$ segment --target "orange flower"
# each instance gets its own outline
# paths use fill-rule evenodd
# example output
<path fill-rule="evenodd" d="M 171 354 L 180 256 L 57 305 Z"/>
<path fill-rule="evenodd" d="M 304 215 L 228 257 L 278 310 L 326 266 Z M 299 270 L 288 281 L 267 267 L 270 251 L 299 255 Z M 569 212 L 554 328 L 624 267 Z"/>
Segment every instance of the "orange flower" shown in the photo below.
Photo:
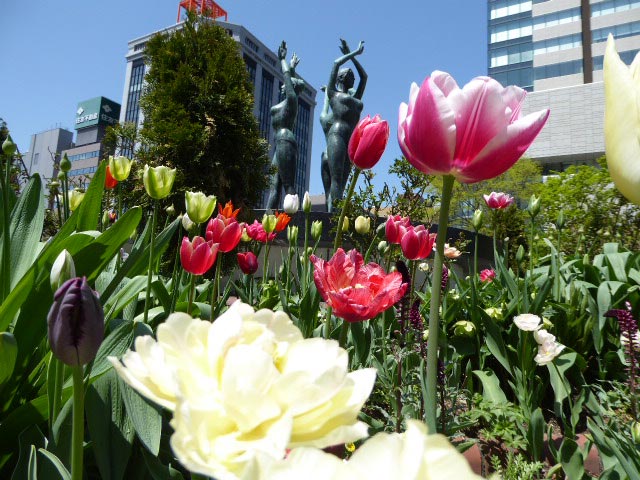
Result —
<path fill-rule="evenodd" d="M 218 206 L 219 214 L 223 216 L 227 219 L 233 218 L 236 219 L 238 214 L 240 210 L 239 208 L 234 210 L 232 201 L 228 201 L 225 205 L 223 209 L 219 203 Z"/>
<path fill-rule="evenodd" d="M 108 164 L 106 168 L 105 187 L 106 189 L 110 190 L 116 187 L 118 183 L 118 182 L 112 175 L 109 167 Z"/>
<path fill-rule="evenodd" d="M 291 218 L 288 214 L 284 213 L 278 213 L 276 210 L 275 216 L 276 214 L 277 221 L 275 229 L 275 232 L 280 232 L 284 230 L 290 222 Z"/>

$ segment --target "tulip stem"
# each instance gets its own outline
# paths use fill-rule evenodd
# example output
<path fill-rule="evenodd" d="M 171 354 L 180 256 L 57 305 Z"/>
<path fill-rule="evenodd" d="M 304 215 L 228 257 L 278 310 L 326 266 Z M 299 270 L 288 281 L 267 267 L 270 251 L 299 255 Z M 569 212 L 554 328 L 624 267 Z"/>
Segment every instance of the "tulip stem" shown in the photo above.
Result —
<path fill-rule="evenodd" d="M 343 320 L 343 322 L 341 328 L 339 339 L 339 346 L 343 348 L 345 348 L 346 343 L 348 335 L 349 327 L 349 322 Z"/>
<path fill-rule="evenodd" d="M 158 202 L 157 200 L 153 200 L 153 207 L 152 220 L 150 234 L 150 247 L 148 269 L 147 287 L 146 291 L 144 311 L 144 323 L 148 323 L 148 312 L 150 305 L 150 296 L 152 279 L 153 271 L 153 261 L 155 242 L 155 231 L 157 218 Z"/>
<path fill-rule="evenodd" d="M 192 306 L 194 298 L 195 286 L 195 281 L 196 275 L 191 273 L 190 277 L 189 298 L 187 312 L 190 316 L 192 310 Z"/>
<path fill-rule="evenodd" d="M 303 276 L 302 274 L 304 284 L 301 287 L 301 297 L 305 295 L 308 288 L 309 282 L 307 282 L 308 278 L 309 263 L 308 252 L 308 239 L 310 232 L 310 214 L 305 211 L 305 220 L 304 243 L 304 248 L 302 257 L 303 259 Z"/>
<path fill-rule="evenodd" d="M 454 181 L 454 177 L 446 174 L 443 178 L 443 187 L 441 199 L 434 265 L 430 306 L 429 329 L 427 356 L 427 377 L 425 406 L 426 422 L 429 433 L 437 433 L 437 389 L 438 359 L 439 315 L 441 292 L 441 283 L 444 253 L 444 246 L 446 238 L 449 212 Z"/>
<path fill-rule="evenodd" d="M 69 219 L 70 214 L 69 203 L 69 191 L 68 176 L 66 172 L 64 172 L 62 181 L 63 191 L 64 206 L 65 222 Z"/>
<path fill-rule="evenodd" d="M 355 167 L 354 173 L 345 198 L 342 207 L 338 222 L 336 236 L 334 243 L 334 254 L 341 245 L 342 241 L 343 224 L 347 209 L 354 191 L 358 178 L 361 172 L 361 168 Z"/>
<path fill-rule="evenodd" d="M 220 288 L 220 266 L 222 261 L 221 257 L 222 253 L 218 251 L 218 258 L 216 259 L 214 279 L 212 281 L 212 292 L 210 304 L 211 308 L 211 321 L 215 320 L 214 319 L 214 311 L 217 307 L 218 299 Z"/>
<path fill-rule="evenodd" d="M 73 385 L 73 401 L 72 424 L 71 470 L 72 480 L 82 480 L 83 476 L 83 446 L 84 424 L 84 387 L 83 368 L 81 365 L 72 367 Z"/>
<path fill-rule="evenodd" d="M 12 157 L 9 155 L 4 155 L 5 159 L 5 179 L 3 187 L 3 237 L 2 276 L 2 283 L 3 287 L 0 293 L 0 304 L 10 293 L 11 274 L 10 249 L 11 249 L 10 234 L 10 218 L 9 199 L 10 177 L 11 163 Z"/>

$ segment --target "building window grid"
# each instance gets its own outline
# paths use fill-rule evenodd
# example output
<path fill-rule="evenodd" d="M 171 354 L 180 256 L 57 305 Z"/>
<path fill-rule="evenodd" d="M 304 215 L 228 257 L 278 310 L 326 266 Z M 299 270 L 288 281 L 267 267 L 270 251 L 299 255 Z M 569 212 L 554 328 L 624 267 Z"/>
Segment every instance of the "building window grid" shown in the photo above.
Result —
<path fill-rule="evenodd" d="M 101 151 L 97 150 L 96 151 L 86 152 L 69 156 L 68 155 L 68 159 L 72 162 L 98 157 Z"/>
<path fill-rule="evenodd" d="M 270 110 L 272 101 L 274 77 L 263 69 L 262 74 L 261 92 L 260 99 L 259 117 L 260 130 L 263 138 L 268 139 L 270 132 Z"/>
<path fill-rule="evenodd" d="M 532 0 L 499 0 L 490 4 L 490 19 L 495 19 L 529 11 L 532 9 Z"/>
<path fill-rule="evenodd" d="M 609 0 L 601 2 L 591 5 L 591 17 L 596 17 L 610 14 L 614 13 L 628 10 L 640 7 L 640 0 Z"/>
<path fill-rule="evenodd" d="M 68 173 L 69 176 L 74 176 L 94 173 L 97 169 L 97 167 L 93 166 L 95 167 L 89 167 L 71 170 Z"/>
<path fill-rule="evenodd" d="M 553 38 L 541 41 L 534 42 L 533 47 L 533 53 L 536 55 L 558 51 L 582 46 L 582 37 L 580 33 L 576 34 Z"/>
<path fill-rule="evenodd" d="M 582 73 L 583 71 L 583 64 L 582 60 L 574 60 L 566 62 L 558 63 L 534 68 L 534 76 L 535 80 L 540 80 Z M 620 57 L 622 61 L 628 64 L 632 62 L 639 50 L 631 50 L 629 51 L 620 52 Z M 593 71 L 603 70 L 603 61 L 604 57 L 602 55 L 593 57 Z"/>
<path fill-rule="evenodd" d="M 598 29 L 592 31 L 592 42 L 597 43 L 606 41 L 610 32 L 617 39 L 619 39 L 634 36 L 640 34 L 640 21 L 630 22 L 632 23 L 621 24 L 609 27 Z"/>
<path fill-rule="evenodd" d="M 541 29 L 563 24 L 571 23 L 577 21 L 581 21 L 581 11 L 580 7 L 568 9 L 539 16 L 533 18 L 533 30 Z"/>
<path fill-rule="evenodd" d="M 519 38 L 532 35 L 532 22 L 531 18 L 523 18 L 495 25 L 491 25 L 489 28 L 490 39 L 490 43 L 495 43 Z"/>
<path fill-rule="evenodd" d="M 251 83 L 255 86 L 256 73 L 257 69 L 257 63 L 247 55 L 243 55 L 243 59 L 244 59 L 249 76 Z"/>
<path fill-rule="evenodd" d="M 505 47 L 493 50 L 490 50 L 489 55 L 490 68 L 498 67 L 525 62 L 533 60 L 533 54 L 531 44 L 531 42 L 515 45 L 509 45 Z"/>
<path fill-rule="evenodd" d="M 133 123 L 137 126 L 139 118 L 139 109 L 140 98 L 143 86 L 145 69 L 144 61 L 140 60 L 133 63 L 129 87 L 129 90 L 127 102 L 127 108 L 125 114 L 125 121 Z"/>

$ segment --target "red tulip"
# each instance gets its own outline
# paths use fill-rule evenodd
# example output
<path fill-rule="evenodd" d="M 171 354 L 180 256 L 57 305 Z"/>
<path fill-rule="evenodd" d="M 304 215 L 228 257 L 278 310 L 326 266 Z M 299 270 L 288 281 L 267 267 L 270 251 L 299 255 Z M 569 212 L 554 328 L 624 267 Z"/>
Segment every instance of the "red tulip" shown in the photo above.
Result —
<path fill-rule="evenodd" d="M 191 242 L 186 235 L 183 239 L 180 251 L 181 264 L 186 271 L 195 275 L 201 275 L 208 271 L 215 262 L 219 245 L 216 243 L 208 242 L 203 238 L 197 235 Z"/>
<path fill-rule="evenodd" d="M 262 243 L 266 243 L 268 241 L 272 241 L 276 237 L 276 233 L 267 233 L 261 223 L 254 219 L 254 223 L 250 225 L 246 225 L 246 231 L 248 236 L 252 239 Z"/>
<path fill-rule="evenodd" d="M 219 251 L 225 253 L 234 249 L 238 244 L 241 238 L 243 226 L 234 217 L 226 218 L 221 214 L 218 214 L 217 217 L 209 220 L 206 230 L 206 241 L 219 244 Z"/>
<path fill-rule="evenodd" d="M 385 231 L 386 237 L 388 242 L 394 244 L 399 244 L 402 237 L 411 226 L 409 217 L 402 217 L 399 215 L 395 215 L 393 216 L 389 216 L 385 226 Z"/>
<path fill-rule="evenodd" d="M 386 147 L 389 136 L 389 126 L 386 120 L 382 121 L 380 115 L 376 115 L 372 120 L 369 115 L 360 121 L 354 130 L 350 139 L 348 147 L 348 153 L 351 160 L 356 167 L 363 169 L 368 169 L 373 167 L 380 159 Z"/>
<path fill-rule="evenodd" d="M 491 282 L 496 276 L 496 272 L 492 269 L 485 269 L 480 272 L 479 277 L 481 282 Z"/>
<path fill-rule="evenodd" d="M 437 234 L 432 234 L 422 225 L 415 227 L 409 227 L 401 238 L 400 243 L 403 254 L 407 259 L 412 260 L 423 259 L 429 256 L 433 250 L 433 248 Z"/>
<path fill-rule="evenodd" d="M 291 218 L 288 214 L 284 213 L 278 213 L 277 210 L 275 214 L 276 216 L 277 222 L 274 230 L 276 233 L 284 230 L 290 222 Z"/>
<path fill-rule="evenodd" d="M 425 173 L 439 175 L 452 175 L 462 183 L 472 183 L 496 177 L 510 168 L 524 153 L 543 127 L 549 115 L 548 108 L 520 118 L 520 109 L 526 93 L 523 89 L 513 86 L 504 88 L 495 80 L 488 77 L 477 77 L 460 89 L 454 79 L 446 72 L 436 71 L 425 80 L 420 88 L 414 83 L 411 89 L 409 104 L 401 104 L 399 111 L 398 141 L 405 157 L 417 169 Z"/>
<path fill-rule="evenodd" d="M 380 266 L 374 263 L 364 264 L 362 255 L 354 249 L 346 253 L 340 247 L 330 261 L 326 261 L 313 255 L 309 256 L 314 265 L 314 281 L 324 301 L 332 308 L 335 315 L 349 322 L 356 322 L 373 318 L 390 307 L 402 298 L 407 288 L 407 284 L 402 282 L 402 275 L 398 272 L 386 274 Z"/>
<path fill-rule="evenodd" d="M 251 275 L 255 273 L 258 268 L 258 264 L 256 255 L 252 252 L 238 252 L 237 257 L 238 263 L 240 268 L 244 274 Z"/>
<path fill-rule="evenodd" d="M 109 166 L 107 165 L 106 169 L 105 184 L 105 188 L 109 190 L 113 189 L 117 186 L 118 182 L 111 174 Z"/>
<path fill-rule="evenodd" d="M 483 195 L 485 202 L 489 208 L 498 210 L 506 208 L 513 204 L 516 200 L 511 195 L 501 192 L 493 192 L 489 195 Z"/>
<path fill-rule="evenodd" d="M 228 201 L 225 205 L 223 209 L 219 203 L 218 206 L 219 215 L 221 215 L 227 219 L 227 220 L 232 219 L 230 218 L 236 219 L 238 214 L 240 210 L 239 208 L 234 210 L 232 201 Z"/>

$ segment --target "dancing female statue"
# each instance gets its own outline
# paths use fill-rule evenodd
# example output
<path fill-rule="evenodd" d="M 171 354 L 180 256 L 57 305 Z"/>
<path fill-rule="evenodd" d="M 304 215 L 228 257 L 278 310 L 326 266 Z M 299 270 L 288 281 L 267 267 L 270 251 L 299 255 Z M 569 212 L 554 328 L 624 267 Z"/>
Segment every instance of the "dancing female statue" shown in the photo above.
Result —
<path fill-rule="evenodd" d="M 320 119 L 321 125 L 326 136 L 327 150 L 322 159 L 321 171 L 325 192 L 328 212 L 332 212 L 334 201 L 342 198 L 351 167 L 350 160 L 348 156 L 348 145 L 351 135 L 359 120 L 363 107 L 362 99 L 368 76 L 356 57 L 364 51 L 364 42 L 360 42 L 358 47 L 355 51 L 350 50 L 345 40 L 341 39 L 341 44 L 340 48 L 343 55 L 335 60 L 325 92 L 325 103 Z M 358 86 L 354 90 L 355 77 L 353 71 L 349 68 L 340 68 L 345 62 L 352 60 L 360 78 Z"/>
<path fill-rule="evenodd" d="M 283 92 L 286 98 L 271 108 L 271 124 L 275 132 L 275 150 L 272 162 L 273 171 L 267 208 L 273 210 L 278 208 L 280 201 L 280 195 L 283 188 L 286 194 L 296 194 L 295 179 L 298 153 L 297 142 L 293 131 L 295 126 L 298 109 L 298 95 L 303 91 L 304 81 L 296 76 L 295 69 L 300 60 L 294 52 L 289 65 L 286 60 L 287 51 L 286 42 L 283 41 L 278 50 L 278 54 L 284 78 Z"/>

